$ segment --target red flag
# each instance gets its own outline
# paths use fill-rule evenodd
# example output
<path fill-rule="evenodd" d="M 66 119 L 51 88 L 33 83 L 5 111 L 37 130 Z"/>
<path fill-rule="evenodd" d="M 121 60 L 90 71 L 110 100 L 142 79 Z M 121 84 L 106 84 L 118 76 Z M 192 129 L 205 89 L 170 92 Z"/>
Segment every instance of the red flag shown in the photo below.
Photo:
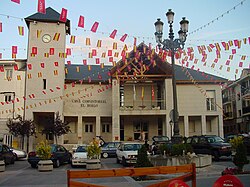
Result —
<path fill-rule="evenodd" d="M 14 65 L 14 70 L 18 70 L 18 65 Z"/>
<path fill-rule="evenodd" d="M 43 13 L 41 14 L 46 14 L 45 4 L 45 0 L 38 0 L 38 12 Z"/>
<path fill-rule="evenodd" d="M 71 61 L 67 61 L 67 64 L 70 65 L 71 65 Z"/>
<path fill-rule="evenodd" d="M 45 63 L 43 61 L 41 64 L 41 68 L 44 68 L 45 67 Z"/>
<path fill-rule="evenodd" d="M 99 24 L 98 22 L 95 22 L 92 27 L 91 30 L 92 32 L 96 32 Z"/>
<path fill-rule="evenodd" d="M 124 34 L 120 39 L 120 41 L 124 42 L 127 36 L 127 34 Z"/>
<path fill-rule="evenodd" d="M 32 47 L 32 54 L 37 54 L 37 47 Z"/>
<path fill-rule="evenodd" d="M 115 38 L 117 31 L 115 28 L 110 35 L 109 37 L 113 39 Z"/>
<path fill-rule="evenodd" d="M 134 37 L 134 45 L 136 46 L 137 39 L 138 38 Z"/>
<path fill-rule="evenodd" d="M 109 57 L 109 62 L 113 62 L 113 57 Z"/>
<path fill-rule="evenodd" d="M 83 64 L 86 65 L 87 65 L 87 60 L 85 59 L 83 59 Z"/>
<path fill-rule="evenodd" d="M 242 67 L 243 66 L 243 62 L 239 62 L 239 67 Z"/>
<path fill-rule="evenodd" d="M 54 65 L 57 66 L 58 66 L 58 62 L 54 62 Z"/>
<path fill-rule="evenodd" d="M 16 3 L 19 4 L 20 4 L 20 0 L 11 0 L 11 1 Z"/>
<path fill-rule="evenodd" d="M 84 28 L 84 17 L 82 16 L 79 17 L 78 27 L 80 27 Z"/>
<path fill-rule="evenodd" d="M 2 32 L 2 23 L 0 21 L 0 32 Z"/>
<path fill-rule="evenodd" d="M 236 49 L 232 49 L 232 54 L 236 54 Z"/>
<path fill-rule="evenodd" d="M 60 15 L 60 19 L 59 20 L 63 22 L 66 22 L 67 20 L 67 9 L 62 8 L 61 14 Z"/>
<path fill-rule="evenodd" d="M 17 46 L 12 46 L 12 54 L 17 54 Z"/>
<path fill-rule="evenodd" d="M 0 53 L 0 59 L 2 59 L 2 53 Z"/>
<path fill-rule="evenodd" d="M 32 64 L 29 64 L 27 65 L 29 70 L 33 69 L 32 68 Z"/>
<path fill-rule="evenodd" d="M 54 48 L 50 48 L 49 55 L 54 55 Z"/>
<path fill-rule="evenodd" d="M 112 50 L 108 50 L 108 56 L 112 56 Z"/>
<path fill-rule="evenodd" d="M 92 49 L 92 56 L 96 56 L 97 54 L 96 49 Z"/>
<path fill-rule="evenodd" d="M 96 64 L 100 64 L 100 59 L 98 58 L 96 58 Z"/>
<path fill-rule="evenodd" d="M 66 54 L 70 56 L 71 54 L 71 48 L 67 48 L 66 50 Z"/>

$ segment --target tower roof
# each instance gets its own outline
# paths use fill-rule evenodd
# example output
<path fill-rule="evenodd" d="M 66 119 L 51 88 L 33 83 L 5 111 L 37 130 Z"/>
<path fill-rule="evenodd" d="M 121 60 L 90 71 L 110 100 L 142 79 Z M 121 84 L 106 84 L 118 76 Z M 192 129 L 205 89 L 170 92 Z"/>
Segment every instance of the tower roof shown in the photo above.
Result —
<path fill-rule="evenodd" d="M 29 26 L 30 22 L 35 21 L 43 22 L 56 23 L 65 23 L 61 21 L 60 20 L 60 13 L 59 13 L 50 7 L 49 7 L 47 8 L 46 9 L 46 14 L 43 14 L 38 12 L 25 18 L 26 23 L 29 28 Z M 68 18 L 65 24 L 66 24 L 66 33 L 69 34 L 70 34 L 70 21 Z"/>

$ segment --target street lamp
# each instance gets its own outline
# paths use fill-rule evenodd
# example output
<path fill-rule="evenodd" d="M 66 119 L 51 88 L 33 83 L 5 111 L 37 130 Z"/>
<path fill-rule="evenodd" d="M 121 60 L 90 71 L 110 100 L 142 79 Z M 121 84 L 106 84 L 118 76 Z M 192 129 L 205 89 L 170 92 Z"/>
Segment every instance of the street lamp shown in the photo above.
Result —
<path fill-rule="evenodd" d="M 163 22 L 162 22 L 159 17 L 155 23 L 155 27 L 156 31 L 155 33 L 155 37 L 158 47 L 163 49 L 164 50 L 170 50 L 171 52 L 172 75 L 173 98 L 173 119 L 170 119 L 173 121 L 174 129 L 174 134 L 171 138 L 174 143 L 180 143 L 182 139 L 179 133 L 179 129 L 178 120 L 179 117 L 177 103 L 176 80 L 175 75 L 175 67 L 174 69 L 175 64 L 175 60 L 174 56 L 176 51 L 184 48 L 185 42 L 187 37 L 188 27 L 189 21 L 185 19 L 185 17 L 184 16 L 180 22 L 180 29 L 178 33 L 179 34 L 179 38 L 178 39 L 174 39 L 173 25 L 172 26 L 174 19 L 174 13 L 170 8 L 166 14 L 169 26 L 169 39 L 164 39 L 162 42 L 163 30 Z"/>

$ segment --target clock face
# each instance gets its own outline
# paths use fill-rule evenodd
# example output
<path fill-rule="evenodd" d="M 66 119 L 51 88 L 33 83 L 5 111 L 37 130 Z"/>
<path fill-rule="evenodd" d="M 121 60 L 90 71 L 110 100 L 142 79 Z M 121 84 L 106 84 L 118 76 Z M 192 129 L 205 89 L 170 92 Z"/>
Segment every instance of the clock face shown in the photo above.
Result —
<path fill-rule="evenodd" d="M 51 40 L 51 36 L 49 34 L 45 34 L 44 36 L 43 34 L 42 41 L 45 43 L 49 43 Z"/>

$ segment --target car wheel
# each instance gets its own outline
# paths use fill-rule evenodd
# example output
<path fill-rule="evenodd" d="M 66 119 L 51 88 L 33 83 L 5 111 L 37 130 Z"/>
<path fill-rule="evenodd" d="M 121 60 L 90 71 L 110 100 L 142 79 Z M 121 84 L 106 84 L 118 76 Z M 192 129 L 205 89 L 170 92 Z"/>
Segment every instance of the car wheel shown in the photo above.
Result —
<path fill-rule="evenodd" d="M 58 168 L 60 166 L 60 162 L 57 158 L 57 160 L 55 160 L 54 165 L 55 168 Z"/>
<path fill-rule="evenodd" d="M 36 168 L 38 166 L 35 164 L 31 164 L 32 169 L 33 168 Z"/>
<path fill-rule="evenodd" d="M 214 160 L 217 161 L 219 161 L 219 152 L 217 151 L 213 151 Z"/>
<path fill-rule="evenodd" d="M 14 154 L 15 160 L 16 162 L 18 159 L 18 158 L 17 154 Z"/>
<path fill-rule="evenodd" d="M 109 154 L 108 156 L 108 152 L 107 154 L 106 152 L 102 154 L 103 158 L 108 158 Z"/>
<path fill-rule="evenodd" d="M 122 164 L 123 166 L 127 166 L 126 160 L 123 156 L 122 160 Z"/>

